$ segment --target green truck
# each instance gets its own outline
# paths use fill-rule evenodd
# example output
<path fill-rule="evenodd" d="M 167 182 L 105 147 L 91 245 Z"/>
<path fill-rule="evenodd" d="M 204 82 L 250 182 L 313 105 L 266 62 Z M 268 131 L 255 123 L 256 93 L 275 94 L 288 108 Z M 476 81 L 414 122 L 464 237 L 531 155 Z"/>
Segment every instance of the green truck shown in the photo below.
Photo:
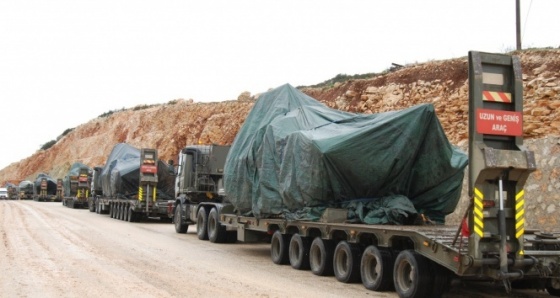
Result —
<path fill-rule="evenodd" d="M 232 146 L 206 145 L 186 146 L 179 154 L 176 172 L 176 200 L 170 212 L 174 217 L 174 227 L 177 233 L 186 233 L 189 225 L 195 225 L 198 239 L 214 242 L 247 242 L 270 241 L 271 260 L 276 264 L 290 264 L 294 269 L 309 270 L 317 276 L 334 275 L 337 280 L 344 283 L 361 281 L 366 288 L 373 291 L 395 290 L 400 297 L 439 297 L 449 289 L 452 280 L 477 280 L 503 283 L 506 293 L 519 284 L 539 290 L 546 289 L 550 295 L 560 296 L 560 234 L 525 229 L 525 183 L 530 174 L 537 169 L 534 154 L 523 146 L 522 129 L 523 106 L 522 74 L 519 60 L 514 56 L 471 51 L 469 55 L 469 135 L 468 174 L 470 203 L 461 225 L 446 225 L 440 217 L 454 210 L 460 193 L 464 167 L 462 163 L 447 173 L 435 165 L 444 154 L 447 160 L 458 162 L 462 157 L 451 150 L 435 153 L 418 151 L 413 154 L 414 162 L 424 162 L 421 167 L 411 166 L 410 176 L 403 176 L 398 164 L 406 159 L 391 159 L 403 149 L 412 150 L 415 139 L 392 120 L 395 114 L 382 115 L 368 125 L 377 125 L 377 130 L 386 130 L 386 134 L 370 143 L 366 138 L 378 132 L 354 130 L 364 118 L 356 114 L 334 121 L 338 114 L 312 106 L 328 124 L 309 126 L 310 119 L 315 116 L 304 107 L 290 104 L 287 111 L 279 109 L 282 119 L 274 119 L 267 128 L 254 120 L 279 107 L 266 101 L 270 98 L 298 92 L 292 88 L 271 91 L 272 95 L 263 94 L 254 107 Z M 255 139 L 243 138 L 245 126 L 253 126 L 253 134 L 264 140 L 255 148 Z M 336 138 L 363 146 L 349 151 L 333 142 Z M 409 212 L 406 200 L 399 201 L 404 187 L 418 213 Z M 447 178 L 436 183 L 422 185 L 420 191 L 412 192 L 418 180 L 432 181 L 439 176 Z M 357 198 L 372 189 L 371 199 L 344 198 L 360 188 Z M 282 129 L 291 128 L 296 123 L 305 128 L 286 135 Z M 365 157 L 391 162 L 368 165 Z M 328 197 L 335 192 L 335 202 L 317 200 L 317 196 Z M 406 120 L 420 127 L 425 123 L 407 115 Z M 329 150 L 313 155 L 303 154 L 326 146 Z M 418 136 L 426 142 L 435 140 L 433 134 Z M 439 146 L 429 146 L 433 152 L 448 145 L 438 140 Z M 376 192 L 384 195 L 392 192 L 388 200 L 375 198 Z M 331 124 L 346 124 L 348 129 L 332 129 Z M 398 148 L 388 146 L 403 139 L 405 145 Z M 390 174 L 388 178 L 374 175 L 386 169 Z M 365 215 L 365 205 L 378 202 Z M 368 155 L 368 149 L 387 147 Z M 236 159 L 242 149 L 248 158 Z M 272 154 L 260 154 L 268 149 Z M 436 125 L 428 130 L 441 129 Z M 421 172 L 430 167 L 430 173 Z"/>

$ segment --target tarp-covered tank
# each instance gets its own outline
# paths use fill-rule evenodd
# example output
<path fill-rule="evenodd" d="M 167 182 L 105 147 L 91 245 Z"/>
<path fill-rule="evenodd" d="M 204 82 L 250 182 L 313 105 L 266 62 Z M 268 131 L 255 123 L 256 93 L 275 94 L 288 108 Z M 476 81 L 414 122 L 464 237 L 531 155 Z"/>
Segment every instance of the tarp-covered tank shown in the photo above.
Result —
<path fill-rule="evenodd" d="M 26 180 L 24 180 L 19 183 L 19 192 L 20 190 L 19 198 L 23 200 L 26 199 L 32 199 L 32 197 L 34 192 L 33 190 L 34 184 L 32 181 Z"/>
<path fill-rule="evenodd" d="M 240 213 L 258 217 L 283 216 L 289 219 L 317 220 L 325 207 L 346 208 L 362 222 L 408 224 L 419 212 L 440 223 L 444 222 L 446 215 L 454 211 L 460 196 L 467 156 L 449 143 L 431 104 L 426 104 L 399 111 L 376 114 L 356 114 L 331 109 L 287 84 L 261 95 L 238 133 L 227 158 L 225 168 L 225 187 L 228 199 Z"/>
<path fill-rule="evenodd" d="M 34 183 L 36 194 L 39 194 L 41 190 L 41 181 L 45 178 L 47 182 L 47 195 L 56 195 L 57 189 L 57 183 L 55 179 L 44 173 L 39 173 L 41 174 L 38 174 L 36 179 Z"/>
<path fill-rule="evenodd" d="M 92 171 L 90 167 L 80 162 L 76 162 L 71 165 L 71 166 L 65 177 L 63 178 L 64 194 L 67 197 L 74 196 L 76 193 L 77 189 L 73 189 L 73 188 L 77 188 L 77 182 L 78 177 L 80 174 L 80 169 L 85 167 L 88 171 L 88 176 L 91 177 L 91 173 Z M 75 183 L 76 185 L 71 185 L 72 183 L 71 184 L 72 177 L 75 177 Z"/>
<path fill-rule="evenodd" d="M 113 148 L 101 173 L 100 180 L 104 196 L 113 198 L 122 197 L 130 198 L 137 195 L 139 187 L 140 161 L 140 150 L 125 143 L 119 143 Z M 174 198 L 174 176 L 168 170 L 168 166 L 160 160 L 158 160 L 158 172 L 157 195 L 157 199 L 165 199 L 169 200 Z"/>

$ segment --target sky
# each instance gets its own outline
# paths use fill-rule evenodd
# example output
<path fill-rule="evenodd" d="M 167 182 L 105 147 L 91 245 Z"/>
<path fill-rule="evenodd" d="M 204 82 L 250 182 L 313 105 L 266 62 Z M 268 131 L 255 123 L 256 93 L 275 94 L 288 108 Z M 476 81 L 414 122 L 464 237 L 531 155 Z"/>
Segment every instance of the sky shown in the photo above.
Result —
<path fill-rule="evenodd" d="M 33 155 L 46 143 L 57 138 L 66 130 L 88 122 L 106 112 L 143 105 L 160 104 L 177 99 L 192 99 L 196 102 L 212 102 L 236 99 L 244 90 L 256 95 L 286 83 L 296 86 L 317 84 L 341 74 L 349 75 L 382 72 L 396 63 L 401 65 L 463 57 L 471 50 L 498 53 L 508 52 L 516 48 L 515 0 L 278 0 L 203 0 L 0 0 L 0 124 L 1 128 L 0 155 L 0 169 Z M 520 0 L 522 48 L 541 47 L 560 47 L 559 0 Z"/>

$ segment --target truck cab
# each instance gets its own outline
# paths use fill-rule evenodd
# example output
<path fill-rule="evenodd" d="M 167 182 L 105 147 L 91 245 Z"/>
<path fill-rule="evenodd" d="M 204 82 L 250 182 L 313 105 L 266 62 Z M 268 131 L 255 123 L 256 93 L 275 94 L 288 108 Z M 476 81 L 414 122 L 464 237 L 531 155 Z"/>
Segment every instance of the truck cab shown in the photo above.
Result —
<path fill-rule="evenodd" d="M 6 200 L 7 198 L 8 200 L 8 192 L 7 188 L 0 188 L 0 199 Z"/>

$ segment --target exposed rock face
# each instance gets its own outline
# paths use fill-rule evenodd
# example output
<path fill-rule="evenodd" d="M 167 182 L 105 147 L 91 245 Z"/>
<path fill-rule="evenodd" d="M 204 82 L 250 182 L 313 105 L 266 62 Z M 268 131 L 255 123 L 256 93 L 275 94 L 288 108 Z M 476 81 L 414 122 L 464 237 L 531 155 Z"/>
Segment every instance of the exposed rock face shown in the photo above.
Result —
<path fill-rule="evenodd" d="M 91 166 L 103 165 L 113 146 L 119 142 L 125 142 L 139 148 L 146 147 L 158 148 L 161 160 L 174 159 L 178 151 L 187 144 L 200 143 L 231 144 L 237 132 L 254 103 L 254 97 L 244 91 L 237 100 L 215 103 L 195 103 L 183 100 L 146 109 L 132 109 L 115 113 L 108 117 L 95 119 L 79 126 L 62 138 L 50 149 L 41 151 L 0 171 L 0 183 L 7 181 L 18 182 L 23 179 L 33 180 L 38 172 L 46 172 L 55 178 L 62 178 L 74 162 L 80 161 Z M 441 61 L 436 61 L 410 66 L 367 80 L 353 80 L 327 88 L 304 88 L 304 92 L 333 108 L 348 111 L 364 113 L 376 113 L 401 109 L 423 103 L 432 103 L 450 141 L 466 151 L 468 146 L 468 74 L 467 57 Z M 515 53 L 522 60 L 524 91 L 524 136 L 527 147 L 535 152 L 539 168 L 531 177 L 526 186 L 527 208 L 530 215 L 527 219 L 529 227 L 551 229 L 556 229 L 560 213 L 560 113 L 560 49 L 545 50 L 531 50 Z M 462 200 L 456 212 L 448 217 L 447 222 L 458 223 L 468 203 L 467 186 L 465 181 Z"/>

